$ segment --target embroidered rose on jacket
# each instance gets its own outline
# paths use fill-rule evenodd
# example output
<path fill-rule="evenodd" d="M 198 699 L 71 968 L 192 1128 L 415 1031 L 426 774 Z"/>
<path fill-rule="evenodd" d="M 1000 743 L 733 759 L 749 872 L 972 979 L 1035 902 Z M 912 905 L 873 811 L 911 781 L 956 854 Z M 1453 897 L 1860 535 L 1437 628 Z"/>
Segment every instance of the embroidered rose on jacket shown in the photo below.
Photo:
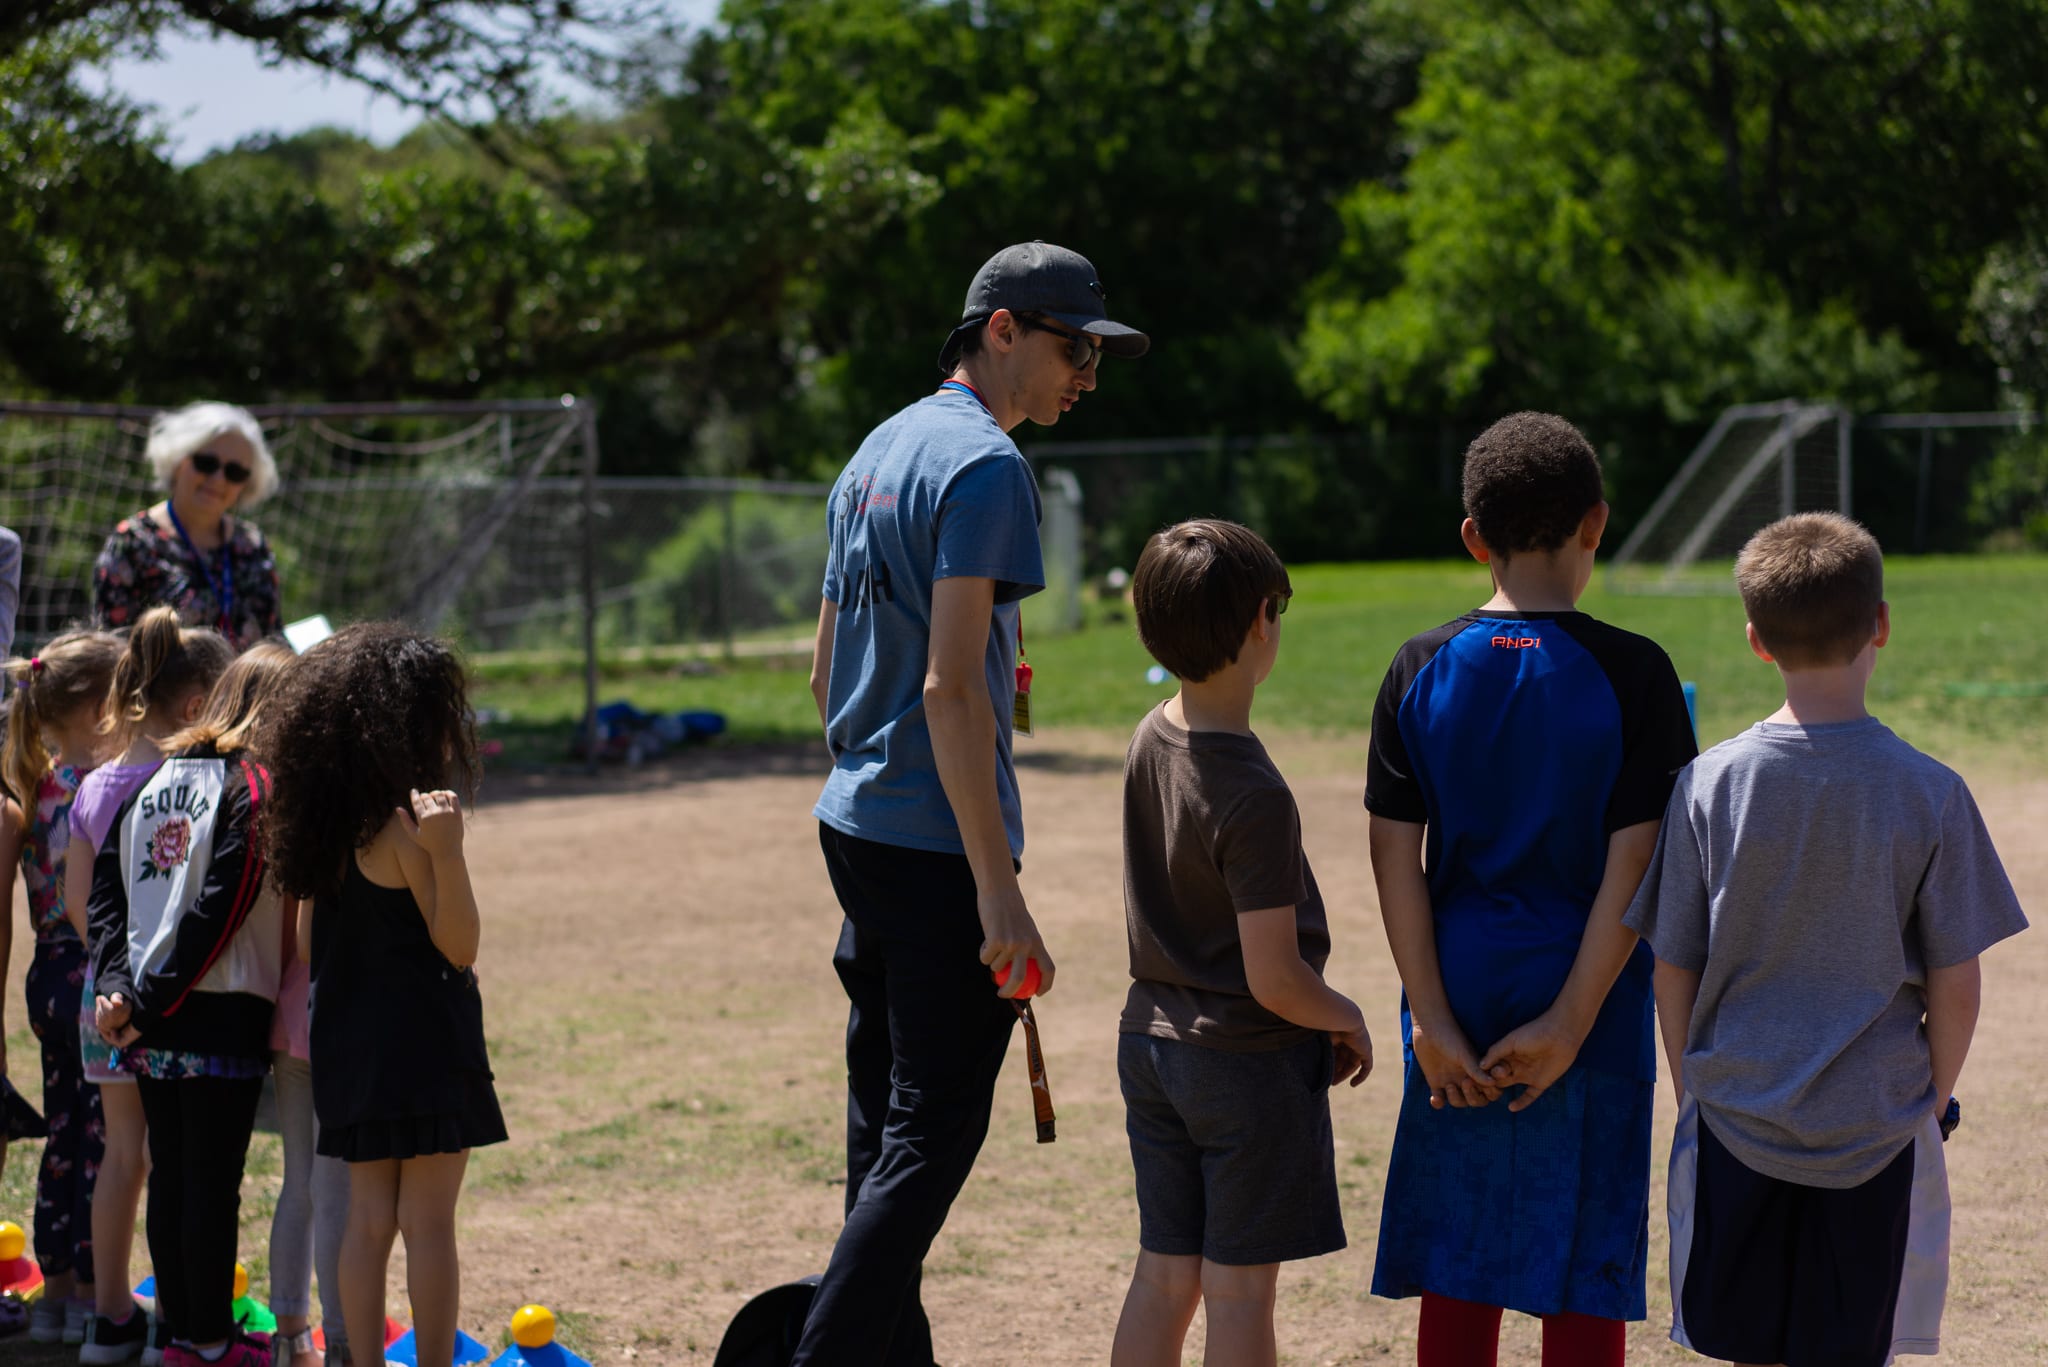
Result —
<path fill-rule="evenodd" d="M 191 824 L 187 818 L 178 816 L 158 827 L 149 840 L 146 859 L 141 868 L 138 881 L 145 881 L 157 877 L 168 877 L 173 870 L 186 861 L 190 848 Z"/>

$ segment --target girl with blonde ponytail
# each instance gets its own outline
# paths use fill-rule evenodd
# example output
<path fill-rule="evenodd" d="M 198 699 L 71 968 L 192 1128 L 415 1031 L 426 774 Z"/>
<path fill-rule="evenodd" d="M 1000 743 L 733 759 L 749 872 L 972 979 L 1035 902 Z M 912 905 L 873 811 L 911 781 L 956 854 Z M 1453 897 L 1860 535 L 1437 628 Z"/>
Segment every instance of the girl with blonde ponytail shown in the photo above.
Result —
<path fill-rule="evenodd" d="M 65 875 L 66 904 L 84 933 L 86 910 L 94 892 L 94 865 L 118 809 L 157 772 L 165 756 L 164 742 L 199 718 L 213 685 L 233 657 L 226 640 L 210 629 L 183 627 L 173 609 L 159 607 L 144 614 L 132 629 L 112 672 L 100 728 L 118 756 L 86 776 L 73 809 Z M 139 1199 L 146 1170 L 146 1124 L 132 1074 L 116 1066 L 121 1054 L 102 1039 L 94 1023 L 95 985 L 89 968 L 74 1030 L 80 1038 L 86 1079 L 97 1084 L 105 1127 L 105 1145 L 91 1210 L 97 1312 L 88 1316 L 80 1361 L 88 1367 L 131 1359 L 150 1328 L 131 1297 L 129 1269 Z M 98 955 L 100 946 L 87 935 L 88 957 Z"/>
<path fill-rule="evenodd" d="M 68 906 L 65 887 L 71 814 L 83 776 L 92 769 L 104 744 L 97 727 L 121 645 L 109 634 L 90 632 L 60 636 L 35 655 L 5 662 L 13 694 L 0 765 L 0 977 L 5 981 L 14 933 L 8 917 L 17 865 L 24 882 L 34 946 L 24 985 L 28 1018 L 40 1046 L 44 1112 L 50 1127 L 38 1179 L 34 1220 L 35 1253 L 45 1280 L 45 1294 L 31 1311 L 28 1328 L 36 1342 L 59 1342 L 69 1324 L 82 1335 L 87 1304 L 94 1294 L 91 1237 L 92 1173 L 100 1164 L 103 1132 L 96 1090 L 86 1082 L 77 1023 L 84 994 L 83 904 Z M 0 999 L 0 1080 L 8 1075 L 4 1002 Z"/>

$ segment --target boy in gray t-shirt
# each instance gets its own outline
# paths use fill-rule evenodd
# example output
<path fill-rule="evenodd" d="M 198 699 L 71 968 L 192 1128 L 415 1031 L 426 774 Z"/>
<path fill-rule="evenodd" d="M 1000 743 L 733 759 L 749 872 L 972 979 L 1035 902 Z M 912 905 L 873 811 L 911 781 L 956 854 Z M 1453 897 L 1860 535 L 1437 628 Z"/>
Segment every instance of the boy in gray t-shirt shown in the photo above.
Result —
<path fill-rule="evenodd" d="M 1705 1355 L 1739 1362 L 1881 1367 L 1895 1353 L 1935 1353 L 1947 1273 L 1947 1195 L 1941 1143 L 1956 1114 L 1947 1108 L 1978 1017 L 1980 952 L 2027 926 L 1974 802 L 1957 774 L 1909 746 L 1865 711 L 1866 682 L 1891 629 L 1878 545 L 1862 527 L 1834 513 L 1783 518 L 1752 537 L 1736 564 L 1753 651 L 1782 670 L 1787 702 L 1768 719 L 1702 755 L 1678 777 L 1653 862 L 1625 919 L 1655 950 L 1658 1016 L 1681 1108 L 1671 1165 L 1673 1338 Z"/>

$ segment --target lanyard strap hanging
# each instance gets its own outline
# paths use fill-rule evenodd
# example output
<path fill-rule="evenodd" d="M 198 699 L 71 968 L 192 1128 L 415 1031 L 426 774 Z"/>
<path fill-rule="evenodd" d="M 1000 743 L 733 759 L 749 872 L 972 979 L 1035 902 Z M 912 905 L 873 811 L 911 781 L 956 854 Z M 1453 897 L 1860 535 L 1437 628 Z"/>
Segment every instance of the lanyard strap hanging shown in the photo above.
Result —
<path fill-rule="evenodd" d="M 1011 1004 L 1025 1027 L 1028 1071 L 1034 1109 L 1037 1142 L 1042 1144 L 1056 1142 L 1055 1119 L 1038 1029 L 1031 1001 L 1018 999 Z"/>
<path fill-rule="evenodd" d="M 174 503 L 167 498 L 165 506 L 176 531 L 215 594 L 219 612 L 218 625 L 224 635 L 231 635 L 233 597 L 232 574 L 232 544 L 224 525 L 217 575 L 177 515 Z"/>

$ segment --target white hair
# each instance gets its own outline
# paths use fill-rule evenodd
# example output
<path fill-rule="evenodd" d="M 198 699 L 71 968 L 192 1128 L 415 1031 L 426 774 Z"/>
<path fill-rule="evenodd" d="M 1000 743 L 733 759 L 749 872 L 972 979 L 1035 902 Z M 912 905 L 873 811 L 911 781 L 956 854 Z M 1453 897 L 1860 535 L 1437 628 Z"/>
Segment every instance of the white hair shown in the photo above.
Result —
<path fill-rule="evenodd" d="M 254 507 L 274 492 L 278 481 L 277 468 L 256 419 L 244 408 L 223 402 L 202 400 L 159 415 L 152 420 L 145 455 L 158 481 L 168 488 L 175 471 L 187 458 L 230 430 L 245 438 L 253 452 L 254 466 L 238 508 Z"/>

